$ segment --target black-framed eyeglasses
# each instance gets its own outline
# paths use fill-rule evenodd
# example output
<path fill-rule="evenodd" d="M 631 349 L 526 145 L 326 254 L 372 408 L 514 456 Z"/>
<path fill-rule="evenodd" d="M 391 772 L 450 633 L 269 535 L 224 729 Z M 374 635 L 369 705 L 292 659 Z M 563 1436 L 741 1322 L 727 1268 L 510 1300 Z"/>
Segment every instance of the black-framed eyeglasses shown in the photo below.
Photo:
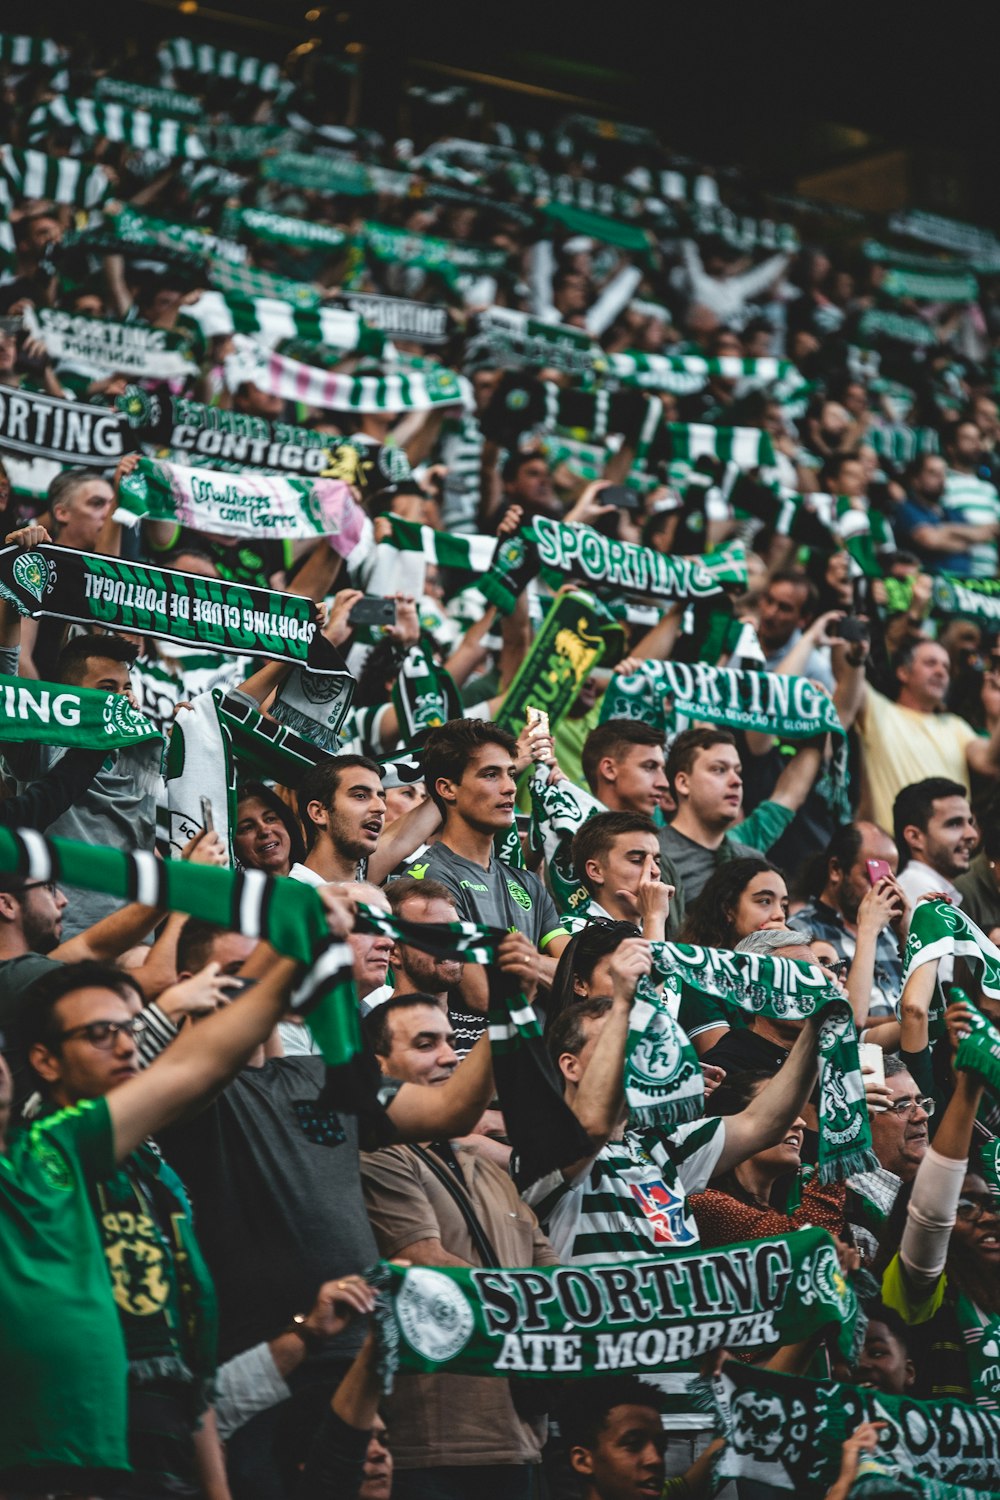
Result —
<path fill-rule="evenodd" d="M 59 1034 L 58 1040 L 62 1042 L 73 1039 L 84 1040 L 90 1045 L 100 1050 L 109 1050 L 114 1044 L 119 1034 L 124 1034 L 132 1038 L 145 1029 L 145 1021 L 140 1017 L 133 1017 L 123 1021 L 98 1021 L 71 1028 Z"/>
<path fill-rule="evenodd" d="M 826 971 L 842 982 L 846 980 L 851 962 L 845 958 L 838 959 L 819 959 L 820 966 Z"/>
<path fill-rule="evenodd" d="M 912 1099 L 901 1099 L 892 1104 L 885 1107 L 884 1113 L 894 1114 L 900 1117 L 914 1113 L 920 1108 L 929 1117 L 935 1113 L 936 1103 L 933 1098 L 925 1096 Z"/>
<path fill-rule="evenodd" d="M 48 890 L 50 894 L 54 896 L 58 890 L 58 886 L 56 881 L 45 881 L 38 880 L 31 881 L 17 887 L 13 894 L 21 895 L 35 889 L 43 889 Z"/>

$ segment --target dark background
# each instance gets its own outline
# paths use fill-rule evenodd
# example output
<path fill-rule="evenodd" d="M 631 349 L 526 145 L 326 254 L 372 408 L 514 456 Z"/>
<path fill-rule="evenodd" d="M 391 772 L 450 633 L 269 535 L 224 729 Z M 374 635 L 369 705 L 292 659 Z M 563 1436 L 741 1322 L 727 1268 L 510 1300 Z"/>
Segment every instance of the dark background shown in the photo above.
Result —
<path fill-rule="evenodd" d="M 703 163 L 744 166 L 765 187 L 809 190 L 817 174 L 863 162 L 874 163 L 868 179 L 877 178 L 887 153 L 906 153 L 903 165 L 894 159 L 895 198 L 984 224 L 1000 223 L 997 161 L 1000 151 L 996 52 L 985 7 L 905 7 L 874 0 L 868 5 L 717 4 L 603 0 L 601 4 L 538 0 L 534 4 L 383 0 L 324 5 L 307 0 L 216 0 L 184 14 L 177 0 L 94 0 L 87 6 L 67 0 L 3 0 L 2 29 L 39 31 L 40 19 L 53 36 L 84 27 L 92 37 L 133 35 L 151 48 L 157 38 L 178 32 L 275 59 L 311 38 L 321 38 L 322 50 L 361 58 L 364 83 L 363 120 L 391 133 L 396 127 L 400 97 L 406 80 L 441 86 L 461 80 L 488 91 L 497 117 L 539 121 L 574 108 L 654 125 L 666 145 Z"/>

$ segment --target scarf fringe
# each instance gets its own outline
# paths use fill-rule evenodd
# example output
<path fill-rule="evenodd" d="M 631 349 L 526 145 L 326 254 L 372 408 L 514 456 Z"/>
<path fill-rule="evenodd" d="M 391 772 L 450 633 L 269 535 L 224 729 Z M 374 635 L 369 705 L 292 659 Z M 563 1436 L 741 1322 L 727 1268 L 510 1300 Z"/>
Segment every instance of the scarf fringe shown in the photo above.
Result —
<path fill-rule="evenodd" d="M 364 1279 L 377 1293 L 375 1308 L 372 1314 L 377 1348 L 377 1372 L 380 1379 L 382 1395 L 387 1396 L 392 1394 L 399 1365 L 399 1330 L 394 1314 L 390 1291 L 392 1283 L 389 1268 L 384 1262 L 380 1262 L 364 1272 Z"/>
<path fill-rule="evenodd" d="M 701 1118 L 704 1112 L 704 1096 L 692 1096 L 690 1097 L 658 1102 L 629 1108 L 629 1116 L 630 1124 L 643 1129 L 660 1127 L 675 1128 Z"/>
<path fill-rule="evenodd" d="M 175 1355 L 163 1355 L 129 1361 L 128 1369 L 129 1379 L 138 1384 L 148 1384 L 164 1379 L 181 1382 L 186 1385 L 192 1385 L 201 1378 L 196 1376 L 183 1359 Z"/>
<path fill-rule="evenodd" d="M 858 1148 L 850 1152 L 836 1154 L 830 1159 L 821 1162 L 818 1167 L 818 1179 L 821 1184 L 826 1184 L 840 1182 L 856 1174 L 874 1171 L 880 1165 L 874 1151 L 864 1148 Z"/>

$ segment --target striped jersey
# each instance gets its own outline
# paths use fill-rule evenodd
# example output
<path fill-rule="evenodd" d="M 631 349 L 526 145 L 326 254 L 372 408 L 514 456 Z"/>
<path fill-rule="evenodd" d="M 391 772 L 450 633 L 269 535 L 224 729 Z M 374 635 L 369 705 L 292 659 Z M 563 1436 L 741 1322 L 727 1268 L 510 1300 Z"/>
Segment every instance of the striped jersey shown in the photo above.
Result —
<path fill-rule="evenodd" d="M 942 501 L 946 521 L 971 525 L 997 525 L 1000 521 L 1000 498 L 994 485 L 974 475 L 960 473 L 949 468 Z M 997 576 L 998 560 L 997 546 L 994 541 L 970 544 L 964 557 L 948 558 L 949 570 L 967 577 L 993 579 Z"/>
<path fill-rule="evenodd" d="M 713 1175 L 725 1141 L 724 1119 L 702 1119 L 681 1126 L 669 1134 L 655 1129 L 627 1130 L 621 1140 L 609 1141 L 588 1168 L 575 1182 L 568 1182 L 558 1170 L 532 1184 L 522 1195 L 536 1214 L 562 1265 L 625 1261 L 691 1248 L 699 1243 L 698 1228 L 686 1202 L 690 1195 L 704 1190 Z M 677 1431 L 710 1426 L 709 1418 L 699 1415 L 688 1391 L 696 1376 L 678 1371 L 648 1375 L 664 1395 L 664 1427 Z"/>

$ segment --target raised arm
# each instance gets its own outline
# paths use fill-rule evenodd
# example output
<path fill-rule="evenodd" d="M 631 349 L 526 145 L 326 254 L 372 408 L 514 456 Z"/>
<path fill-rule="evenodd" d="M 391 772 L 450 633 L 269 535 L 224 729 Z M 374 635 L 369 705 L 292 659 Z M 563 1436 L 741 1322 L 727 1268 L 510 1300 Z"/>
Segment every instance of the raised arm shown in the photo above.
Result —
<path fill-rule="evenodd" d="M 820 1015 L 807 1019 L 785 1063 L 766 1088 L 761 1091 L 742 1112 L 725 1118 L 725 1141 L 714 1175 L 721 1175 L 756 1153 L 780 1141 L 806 1102 L 816 1080 L 816 1065 Z"/>
<path fill-rule="evenodd" d="M 106 1096 L 114 1131 L 116 1158 L 121 1162 L 149 1136 L 157 1133 L 224 1086 L 248 1060 L 257 1047 L 264 1042 L 281 1017 L 289 993 L 299 973 L 300 965 L 270 950 L 267 972 L 243 996 L 195 1025 L 185 1027 L 167 1050 L 146 1070 Z"/>

